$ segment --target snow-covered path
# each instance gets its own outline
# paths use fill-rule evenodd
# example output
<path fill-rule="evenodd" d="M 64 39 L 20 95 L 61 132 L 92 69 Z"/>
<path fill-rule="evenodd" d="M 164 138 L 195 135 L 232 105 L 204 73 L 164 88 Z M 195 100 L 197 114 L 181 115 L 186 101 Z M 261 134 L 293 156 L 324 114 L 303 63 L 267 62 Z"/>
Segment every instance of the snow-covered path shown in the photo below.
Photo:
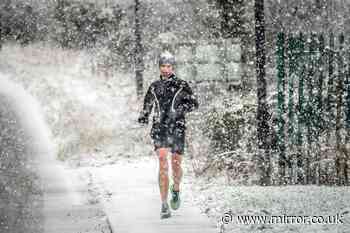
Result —
<path fill-rule="evenodd" d="M 36 100 L 20 86 L 6 79 L 8 78 L 0 74 L 0 124 L 1 128 L 0 141 L 0 164 L 1 168 L 0 179 L 0 217 L 0 232 L 53 233 L 65 233 L 88 232 L 93 233 L 110 232 L 106 217 L 100 205 L 89 202 L 89 194 L 85 185 L 79 178 L 74 170 L 69 170 L 62 162 L 57 160 L 49 129 L 44 121 L 42 112 Z"/>
<path fill-rule="evenodd" d="M 158 165 L 156 158 L 150 157 L 143 157 L 143 158 L 131 160 L 124 159 L 112 164 L 109 164 L 97 167 L 84 167 L 80 168 L 82 172 L 90 175 L 96 191 L 100 194 L 99 198 L 109 219 L 113 232 L 118 233 L 165 233 L 180 232 L 193 233 L 197 232 L 208 233 L 214 233 L 218 232 L 215 223 L 202 213 L 198 207 L 194 203 L 189 192 L 191 192 L 189 185 L 186 181 L 189 177 L 184 173 L 184 183 L 182 186 L 182 206 L 176 211 L 172 210 L 172 217 L 167 219 L 160 219 L 160 199 L 158 183 L 157 179 Z M 168 198 L 170 200 L 170 192 Z"/>
<path fill-rule="evenodd" d="M 87 232 L 92 233 L 111 232 L 107 219 L 100 205 L 93 203 L 89 203 L 89 194 L 84 183 L 82 183 L 76 171 L 69 169 L 61 162 L 53 160 L 41 160 L 40 165 L 40 175 L 42 176 L 43 190 L 43 199 L 44 203 L 42 213 L 44 218 L 43 225 L 43 233 L 66 233 Z"/>

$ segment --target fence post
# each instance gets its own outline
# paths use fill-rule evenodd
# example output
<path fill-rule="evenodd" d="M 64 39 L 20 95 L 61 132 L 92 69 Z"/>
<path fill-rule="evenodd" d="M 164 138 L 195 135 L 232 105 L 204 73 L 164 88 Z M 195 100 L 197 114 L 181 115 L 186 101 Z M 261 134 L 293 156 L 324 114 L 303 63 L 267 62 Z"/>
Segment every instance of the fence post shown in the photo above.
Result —
<path fill-rule="evenodd" d="M 285 42 L 285 36 L 283 32 L 277 34 L 277 39 L 277 82 L 278 98 L 277 105 L 278 119 L 277 146 L 279 155 L 278 159 L 279 179 L 280 184 L 284 184 L 285 182 L 286 157 L 285 154 L 285 137 L 284 130 L 285 124 L 284 120 L 285 108 L 285 95 L 284 97 L 285 89 L 285 63 L 284 56 L 285 50 L 284 46 Z"/>
<path fill-rule="evenodd" d="M 344 52 L 344 35 L 340 33 L 339 38 L 339 50 L 337 58 L 338 64 L 338 73 L 336 89 L 336 157 L 337 185 L 345 185 L 348 183 L 347 170 L 347 159 L 343 153 L 343 141 L 342 136 L 340 131 L 343 127 L 342 118 L 343 118 L 342 113 L 343 102 L 344 84 L 344 64 L 343 60 Z"/>
<path fill-rule="evenodd" d="M 295 142 L 294 127 L 295 123 L 294 114 L 294 81 L 297 75 L 297 70 L 296 47 L 297 49 L 296 42 L 296 38 L 290 33 L 288 40 L 288 53 L 287 51 L 288 57 L 289 70 L 288 83 L 288 154 L 287 159 L 288 167 L 290 170 L 290 175 L 292 183 L 295 183 L 296 179 L 295 178 L 296 170 L 293 162 L 294 160 Z"/>
<path fill-rule="evenodd" d="M 2 26 L 3 28 L 2 24 L 3 26 L 3 19 L 1 14 L 0 17 L 0 52 L 2 50 L 3 36 L 3 31 Z"/>
<path fill-rule="evenodd" d="M 306 184 L 306 172 L 308 168 L 306 167 L 306 163 L 303 158 L 303 147 L 302 149 L 303 141 L 303 134 L 305 123 L 305 110 L 304 105 L 305 101 L 304 90 L 304 83 L 306 67 L 305 62 L 305 43 L 304 34 L 300 33 L 298 45 L 299 55 L 299 68 L 298 93 L 298 100 L 297 119 L 298 117 L 296 142 L 298 146 L 297 163 L 297 167 L 301 170 L 302 167 L 304 172 L 299 173 L 297 183 L 301 183 Z"/>
<path fill-rule="evenodd" d="M 297 75 L 297 66 L 296 47 L 297 49 L 296 42 L 296 38 L 291 35 L 289 35 L 288 42 L 288 50 L 289 70 L 288 91 L 289 92 L 288 99 L 288 135 L 290 142 L 291 146 L 295 143 L 294 139 L 294 81 Z"/>
<path fill-rule="evenodd" d="M 196 51 L 197 45 L 196 43 L 192 43 L 190 44 L 191 48 L 192 57 L 193 61 L 192 59 L 193 64 L 192 62 L 192 67 L 191 71 L 192 79 L 197 80 L 195 81 L 199 81 L 197 79 L 197 72 L 198 74 L 197 70 L 198 60 L 196 55 Z"/>
<path fill-rule="evenodd" d="M 347 47 L 346 54 L 346 58 L 347 62 L 346 66 L 347 66 L 345 86 L 346 94 L 347 92 L 346 99 L 345 115 L 346 117 L 346 126 L 347 132 L 346 139 L 346 143 L 350 143 L 350 104 L 350 49 L 348 48 Z"/>
<path fill-rule="evenodd" d="M 228 66 L 229 62 L 228 61 L 228 57 L 227 53 L 229 45 L 228 44 L 232 41 L 228 39 L 224 39 L 223 42 L 223 48 L 224 48 L 222 52 L 221 61 L 221 72 L 223 80 L 225 80 L 226 83 L 228 83 Z"/>
<path fill-rule="evenodd" d="M 318 70 L 319 72 L 317 86 L 317 91 L 316 107 L 317 105 L 316 118 L 317 127 L 316 136 L 317 140 L 319 140 L 320 132 L 321 129 L 324 122 L 323 119 L 323 89 L 325 76 L 324 73 L 324 68 L 325 42 L 324 37 L 321 33 L 318 38 L 319 51 L 317 65 L 318 63 Z"/>
<path fill-rule="evenodd" d="M 324 78 L 323 69 L 324 39 L 322 34 L 318 35 L 317 48 L 317 55 L 315 63 L 317 71 L 317 75 L 315 78 L 315 85 L 316 91 L 315 95 L 316 95 L 314 103 L 314 107 L 316 107 L 314 110 L 313 124 L 314 128 L 314 134 L 316 146 L 315 156 L 314 161 L 316 165 L 314 174 L 315 176 L 315 181 L 318 186 L 321 182 L 320 178 L 321 174 L 321 166 L 320 168 L 321 157 L 320 134 L 323 123 L 323 103 L 322 99 L 323 97 L 322 93 L 323 87 L 323 80 Z"/>
<path fill-rule="evenodd" d="M 340 133 L 340 131 L 342 127 L 342 113 L 343 99 L 343 95 L 344 69 L 343 55 L 344 43 L 344 35 L 340 34 L 338 39 L 339 41 L 339 49 L 337 55 L 337 63 L 338 61 L 337 69 L 337 73 L 336 96 L 336 140 L 337 150 L 342 142 L 342 137 Z"/>
<path fill-rule="evenodd" d="M 314 34 L 313 33 L 308 40 L 307 69 L 307 89 L 308 91 L 307 96 L 308 96 L 306 104 L 306 114 L 305 120 L 307 132 L 307 154 L 305 160 L 306 160 L 307 172 L 306 170 L 307 176 L 307 181 L 309 184 L 311 180 L 315 184 L 314 174 L 311 166 L 314 162 L 313 149 L 312 150 L 314 135 L 314 106 L 314 80 L 313 80 L 315 72 L 315 68 L 314 64 L 315 60 L 315 48 L 316 43 Z"/>
<path fill-rule="evenodd" d="M 331 130 L 334 126 L 333 121 L 335 117 L 334 110 L 334 102 L 335 104 L 334 96 L 335 94 L 334 89 L 334 85 L 333 81 L 334 77 L 334 36 L 333 32 L 330 32 L 329 39 L 328 61 L 328 73 L 327 94 L 326 102 L 327 126 L 327 138 L 331 138 L 331 133 L 330 135 Z M 330 147 L 329 140 L 328 142 L 328 143 Z"/>

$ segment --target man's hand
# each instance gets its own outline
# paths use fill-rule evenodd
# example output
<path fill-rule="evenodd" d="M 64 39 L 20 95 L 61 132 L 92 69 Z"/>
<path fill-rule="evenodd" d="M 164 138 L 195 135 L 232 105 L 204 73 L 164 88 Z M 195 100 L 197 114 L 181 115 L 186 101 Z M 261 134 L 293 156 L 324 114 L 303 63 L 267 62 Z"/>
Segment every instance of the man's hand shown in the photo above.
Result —
<path fill-rule="evenodd" d="M 148 117 L 147 117 L 143 115 L 138 118 L 138 122 L 141 124 L 148 124 Z"/>
<path fill-rule="evenodd" d="M 173 120 L 175 120 L 181 116 L 185 114 L 185 112 L 183 108 L 179 108 L 174 111 L 170 111 L 169 114 L 169 118 Z"/>

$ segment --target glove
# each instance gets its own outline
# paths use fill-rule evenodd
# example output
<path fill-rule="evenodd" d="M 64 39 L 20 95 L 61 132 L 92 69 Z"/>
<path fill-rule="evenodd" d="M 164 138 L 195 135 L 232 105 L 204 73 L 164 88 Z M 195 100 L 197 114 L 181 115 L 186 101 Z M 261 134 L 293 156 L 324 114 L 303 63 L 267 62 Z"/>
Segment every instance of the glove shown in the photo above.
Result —
<path fill-rule="evenodd" d="M 170 111 L 168 115 L 170 119 L 175 120 L 186 113 L 184 112 L 183 108 L 179 108 L 174 111 Z"/>
<path fill-rule="evenodd" d="M 138 118 L 138 122 L 141 124 L 148 124 L 148 117 L 147 117 L 143 115 Z"/>
<path fill-rule="evenodd" d="M 175 111 L 170 111 L 168 114 L 169 119 L 174 120 L 177 118 L 177 112 Z"/>

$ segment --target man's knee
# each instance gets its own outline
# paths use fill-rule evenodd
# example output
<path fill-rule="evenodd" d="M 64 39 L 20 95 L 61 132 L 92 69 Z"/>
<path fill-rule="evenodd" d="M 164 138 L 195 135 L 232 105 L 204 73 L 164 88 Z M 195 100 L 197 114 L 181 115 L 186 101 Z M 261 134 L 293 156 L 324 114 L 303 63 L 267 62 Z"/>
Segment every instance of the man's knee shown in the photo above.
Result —
<path fill-rule="evenodd" d="M 172 155 L 172 164 L 176 166 L 180 166 L 181 164 L 182 159 L 181 154 L 175 153 Z"/>
<path fill-rule="evenodd" d="M 181 162 L 178 160 L 172 160 L 172 167 L 176 169 L 176 168 L 180 168 L 181 166 Z"/>
<path fill-rule="evenodd" d="M 159 171 L 160 175 L 167 175 L 168 171 L 168 167 L 167 152 L 166 148 L 159 148 L 157 151 L 157 152 L 159 159 Z"/>

